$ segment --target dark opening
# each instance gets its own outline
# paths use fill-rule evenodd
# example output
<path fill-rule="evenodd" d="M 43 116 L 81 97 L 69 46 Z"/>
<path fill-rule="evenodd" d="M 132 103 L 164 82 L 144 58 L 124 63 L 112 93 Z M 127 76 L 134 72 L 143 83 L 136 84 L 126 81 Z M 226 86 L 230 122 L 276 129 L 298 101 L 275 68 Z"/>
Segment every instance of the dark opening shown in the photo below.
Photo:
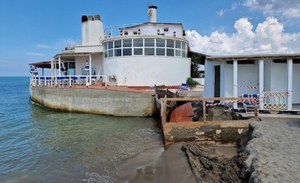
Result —
<path fill-rule="evenodd" d="M 82 18 L 82 22 L 84 22 L 88 21 L 88 17 L 85 15 L 83 15 Z"/>
<path fill-rule="evenodd" d="M 214 97 L 220 97 L 220 66 L 214 66 L 214 72 L 215 70 L 214 75 Z"/>

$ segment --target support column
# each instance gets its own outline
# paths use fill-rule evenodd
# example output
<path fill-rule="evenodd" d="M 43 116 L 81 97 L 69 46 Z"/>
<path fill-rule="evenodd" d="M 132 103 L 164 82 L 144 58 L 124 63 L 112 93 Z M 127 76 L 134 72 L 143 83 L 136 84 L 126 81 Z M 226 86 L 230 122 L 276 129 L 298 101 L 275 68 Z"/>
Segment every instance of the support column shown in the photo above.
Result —
<path fill-rule="evenodd" d="M 288 110 L 292 110 L 292 98 L 293 82 L 293 59 L 288 59 L 287 61 L 288 77 L 287 85 L 288 91 L 288 97 L 287 104 Z"/>
<path fill-rule="evenodd" d="M 57 85 L 57 61 L 55 58 L 54 62 L 54 66 L 55 70 L 54 69 L 55 72 L 54 73 L 55 81 L 55 85 Z"/>
<path fill-rule="evenodd" d="M 238 97 L 238 62 L 237 60 L 233 60 L 233 97 Z M 234 105 L 234 109 L 237 109 L 237 104 L 235 101 Z"/>
<path fill-rule="evenodd" d="M 261 59 L 259 61 L 259 92 L 258 90 L 261 99 L 262 97 L 263 99 L 262 93 L 263 95 L 264 87 L 264 61 L 265 60 Z M 264 105 L 262 101 L 260 101 L 259 104 L 259 109 L 263 109 Z"/>
<path fill-rule="evenodd" d="M 92 74 L 92 57 L 90 53 L 89 55 L 89 84 L 90 86 L 92 82 L 91 78 Z"/>
<path fill-rule="evenodd" d="M 61 77 L 61 57 L 59 55 L 58 60 L 59 64 L 58 68 L 59 66 L 58 70 L 59 68 L 59 72 L 58 76 Z"/>

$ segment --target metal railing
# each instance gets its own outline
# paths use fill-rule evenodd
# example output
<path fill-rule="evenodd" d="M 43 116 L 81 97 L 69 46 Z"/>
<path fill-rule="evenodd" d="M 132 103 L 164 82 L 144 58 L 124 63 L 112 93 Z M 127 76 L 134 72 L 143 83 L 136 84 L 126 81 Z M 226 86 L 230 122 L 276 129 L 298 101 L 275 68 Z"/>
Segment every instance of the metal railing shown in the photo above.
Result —
<path fill-rule="evenodd" d="M 67 75 L 65 76 L 31 76 L 30 83 L 31 86 L 46 86 L 50 87 L 55 86 L 63 86 L 61 87 L 67 86 L 84 85 L 88 86 L 93 85 L 103 85 L 106 87 L 108 84 L 108 77 L 105 75 L 91 75 L 93 76 L 85 75 Z"/>
<path fill-rule="evenodd" d="M 270 109 L 274 110 L 278 109 L 287 110 L 287 106 L 288 92 L 275 92 L 267 91 L 262 93 L 262 100 L 264 109 Z"/>

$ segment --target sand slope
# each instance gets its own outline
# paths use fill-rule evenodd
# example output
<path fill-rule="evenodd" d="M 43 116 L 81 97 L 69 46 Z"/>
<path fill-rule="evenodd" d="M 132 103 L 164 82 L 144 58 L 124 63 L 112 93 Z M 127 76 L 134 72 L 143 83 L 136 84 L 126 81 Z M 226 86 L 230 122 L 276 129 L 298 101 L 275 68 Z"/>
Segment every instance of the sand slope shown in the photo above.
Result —
<path fill-rule="evenodd" d="M 252 135 L 252 140 L 248 144 L 246 149 L 250 154 L 247 162 L 253 172 L 252 171 L 251 177 L 249 182 L 261 182 L 265 183 L 284 182 L 289 182 L 293 183 L 300 182 L 300 120 L 280 119 L 264 119 L 259 122 L 255 122 L 250 124 L 254 131 Z"/>

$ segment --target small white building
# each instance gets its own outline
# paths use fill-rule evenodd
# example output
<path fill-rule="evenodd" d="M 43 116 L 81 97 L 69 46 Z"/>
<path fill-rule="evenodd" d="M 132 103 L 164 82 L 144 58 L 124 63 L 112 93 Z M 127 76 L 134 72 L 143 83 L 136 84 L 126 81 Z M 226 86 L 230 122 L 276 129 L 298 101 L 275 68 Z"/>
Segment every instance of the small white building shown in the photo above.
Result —
<path fill-rule="evenodd" d="M 185 36 L 185 32 L 181 23 L 157 23 L 157 14 L 156 16 L 157 7 L 151 5 L 148 10 L 149 18 L 149 22 L 144 23 L 132 26 L 126 26 L 119 28 L 118 34 L 114 35 L 110 29 L 104 30 L 100 15 L 92 16 L 82 16 L 82 41 L 81 45 L 66 49 L 55 56 L 51 62 L 52 77 L 62 77 L 68 75 L 90 75 L 90 77 L 98 75 L 107 77 L 110 83 L 119 86 L 142 86 L 165 85 L 181 85 L 181 83 L 185 83 L 190 74 L 191 61 L 188 57 L 188 42 Z M 32 64 L 42 68 L 44 64 Z"/>
<path fill-rule="evenodd" d="M 231 56 L 209 57 L 206 58 L 205 69 L 205 88 L 204 97 L 233 97 L 254 96 L 259 96 L 259 109 L 264 110 L 279 110 L 283 111 L 288 110 L 296 110 L 297 104 L 300 104 L 300 54 L 282 54 L 280 55 L 260 55 L 238 56 Z M 236 102 L 234 107 L 236 110 L 238 106 Z"/>

